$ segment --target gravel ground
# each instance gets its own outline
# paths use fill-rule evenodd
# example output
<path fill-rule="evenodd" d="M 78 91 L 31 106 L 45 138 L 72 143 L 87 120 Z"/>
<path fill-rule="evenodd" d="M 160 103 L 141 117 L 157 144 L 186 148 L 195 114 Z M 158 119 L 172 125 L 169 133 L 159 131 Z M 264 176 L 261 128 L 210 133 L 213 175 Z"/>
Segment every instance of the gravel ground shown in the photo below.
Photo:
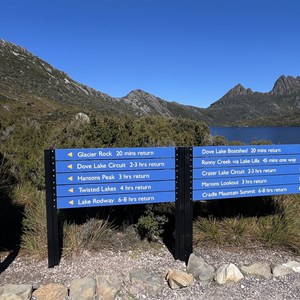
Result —
<path fill-rule="evenodd" d="M 47 259 L 42 260 L 20 254 L 15 259 L 0 275 L 0 285 L 8 283 L 30 284 L 37 288 L 42 285 L 52 282 L 62 283 L 68 286 L 73 278 L 92 277 L 103 274 L 117 275 L 123 279 L 123 295 L 129 289 L 127 275 L 134 267 L 142 268 L 164 277 L 170 269 L 185 270 L 185 263 L 176 261 L 165 246 L 160 247 L 149 247 L 145 249 L 128 250 L 124 252 L 118 251 L 105 250 L 94 253 L 86 252 L 68 259 L 62 258 L 60 265 L 48 270 Z M 300 273 L 294 273 L 289 275 L 265 280 L 248 277 L 235 284 L 227 284 L 220 286 L 214 283 L 204 287 L 197 282 L 191 287 L 178 290 L 171 290 L 166 283 L 163 292 L 158 296 L 140 294 L 134 299 L 257 299 L 300 299 Z M 227 263 L 233 263 L 240 266 L 256 262 L 279 263 L 284 263 L 290 260 L 300 261 L 300 257 L 287 252 L 258 249 L 254 250 L 225 249 L 211 249 L 195 248 L 197 252 L 210 264 L 216 268 Z M 0 262 L 4 262 L 7 254 L 0 252 Z"/>

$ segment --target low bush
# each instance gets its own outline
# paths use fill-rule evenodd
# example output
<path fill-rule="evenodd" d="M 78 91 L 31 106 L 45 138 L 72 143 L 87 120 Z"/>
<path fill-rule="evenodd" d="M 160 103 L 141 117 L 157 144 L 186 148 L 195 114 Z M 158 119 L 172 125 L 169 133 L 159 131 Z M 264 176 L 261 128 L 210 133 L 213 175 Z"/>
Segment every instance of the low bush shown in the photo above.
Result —
<path fill-rule="evenodd" d="M 223 217 L 218 213 L 218 218 L 209 216 L 201 216 L 196 219 L 194 223 L 194 243 L 203 245 L 236 246 L 250 247 L 260 245 L 273 248 L 275 247 L 288 249 L 300 253 L 300 194 L 293 195 L 277 196 L 272 197 L 275 209 L 273 212 L 268 209 L 264 211 L 269 211 L 269 215 L 261 215 L 262 209 L 257 210 L 257 216 L 251 216 L 233 215 L 229 217 Z M 207 213 L 213 213 L 213 211 L 207 211 Z"/>
<path fill-rule="evenodd" d="M 69 256 L 75 253 L 79 253 L 85 250 L 98 250 L 103 247 L 102 242 L 110 235 L 111 235 L 114 229 L 113 223 L 107 220 L 95 218 L 90 218 L 84 223 L 80 225 L 73 223 L 64 222 L 63 227 L 63 256 Z"/>
<path fill-rule="evenodd" d="M 159 239 L 164 231 L 164 227 L 169 220 L 168 215 L 168 209 L 170 206 L 166 204 L 157 204 L 155 205 L 146 205 L 146 209 L 143 215 L 138 219 L 137 226 L 138 231 L 142 239 L 147 238 L 148 240 L 155 241 Z"/>
<path fill-rule="evenodd" d="M 30 254 L 37 255 L 41 257 L 47 257 L 47 227 L 46 208 L 45 193 L 44 191 L 40 191 L 31 187 L 27 187 L 25 190 L 29 191 L 28 195 L 23 192 L 22 193 L 23 200 L 15 200 L 23 202 L 25 198 L 26 204 L 24 213 L 23 226 L 23 232 L 22 237 L 21 248 L 26 252 Z M 17 192 L 20 193 L 20 191 Z"/>

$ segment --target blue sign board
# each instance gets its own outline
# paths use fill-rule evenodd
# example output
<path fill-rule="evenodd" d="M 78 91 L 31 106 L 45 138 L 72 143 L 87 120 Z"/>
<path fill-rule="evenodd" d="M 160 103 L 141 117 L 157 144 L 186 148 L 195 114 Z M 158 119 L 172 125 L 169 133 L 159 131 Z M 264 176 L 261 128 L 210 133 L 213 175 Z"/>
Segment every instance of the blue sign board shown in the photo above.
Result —
<path fill-rule="evenodd" d="M 241 156 L 246 155 L 244 156 L 261 155 L 267 155 L 267 156 L 271 155 L 300 154 L 300 145 L 295 145 L 289 144 L 291 145 L 258 145 L 236 146 L 220 146 L 214 147 L 216 146 L 194 147 L 193 150 L 193 157 L 217 156 Z"/>
<path fill-rule="evenodd" d="M 257 145 L 253 146 L 245 146 L 195 147 L 193 151 L 193 200 L 207 200 L 227 198 L 258 196 L 299 193 L 300 191 L 300 145 Z"/>
<path fill-rule="evenodd" d="M 168 169 L 166 170 L 157 170 L 135 171 L 126 171 L 104 172 L 95 172 L 73 173 L 58 173 L 56 176 L 57 181 L 57 185 L 66 184 L 85 184 L 92 183 L 123 182 L 141 182 L 145 181 L 166 180 L 175 180 L 175 174 L 174 169 Z"/>
<path fill-rule="evenodd" d="M 151 159 L 129 160 L 115 160 L 79 161 L 71 162 L 73 161 L 56 161 L 56 172 L 61 173 L 61 172 L 72 173 L 78 173 L 97 171 L 109 171 L 132 170 L 143 170 L 175 169 L 175 163 L 174 159 L 170 158 L 164 159 Z"/>
<path fill-rule="evenodd" d="M 77 149 L 55 149 L 56 184 L 57 208 L 91 206 L 114 205 L 129 203 L 146 203 L 169 202 L 175 201 L 175 147 L 169 147 L 156 148 L 99 148 Z M 300 183 L 300 145 L 255 145 L 251 146 L 245 146 L 193 147 L 193 200 L 205 200 L 240 197 L 295 193 L 299 193 Z M 145 198 L 140 195 L 152 195 Z M 128 201 L 121 201 L 122 197 Z M 129 197 L 136 200 L 129 201 Z"/>
<path fill-rule="evenodd" d="M 193 200 L 209 200 L 229 198 L 235 198 L 246 197 L 274 195 L 291 194 L 300 193 L 300 184 L 292 184 L 294 185 L 289 185 L 267 186 L 259 187 L 233 188 L 217 189 L 195 190 L 193 192 Z"/>
<path fill-rule="evenodd" d="M 202 179 L 194 180 L 194 189 L 198 189 L 221 188 L 235 187 L 254 186 L 278 185 L 287 184 L 300 184 L 300 174 L 294 174 L 292 175 L 271 176 L 253 177 L 236 177 L 222 178 L 206 179 Z"/>
<path fill-rule="evenodd" d="M 63 196 L 82 195 L 92 195 L 96 194 L 100 195 L 105 194 L 131 193 L 139 193 L 147 191 L 147 192 L 168 191 L 175 191 L 175 181 L 173 180 L 171 181 L 164 181 L 142 182 L 116 183 L 97 184 L 75 185 L 61 185 L 57 186 L 57 196 L 59 197 Z"/>
<path fill-rule="evenodd" d="M 98 206 L 126 205 L 131 204 L 141 204 L 156 203 L 171 202 L 175 202 L 175 192 L 159 192 L 155 193 L 121 194 L 116 195 L 112 194 L 106 195 L 82 196 L 66 197 L 58 197 L 58 208 L 62 209 L 65 208 L 93 207 Z"/>
<path fill-rule="evenodd" d="M 212 157 L 198 158 L 194 158 L 193 162 L 194 168 L 205 167 L 213 167 L 246 166 L 269 165 L 273 165 L 300 164 L 300 155 L 293 154 L 295 155 L 283 155 L 273 156 L 275 155 L 269 156 L 251 156 L 247 157 L 245 156 L 237 157 L 239 156 L 229 157 Z"/>
<path fill-rule="evenodd" d="M 207 178 L 225 177 L 236 176 L 260 176 L 277 175 L 292 174 L 296 174 L 300 173 L 300 164 L 298 165 L 275 165 L 261 166 L 239 167 L 233 167 L 209 168 L 193 169 L 193 175 L 194 179 Z"/>
<path fill-rule="evenodd" d="M 64 208 L 97 206 L 146 203 L 171 202 L 175 201 L 175 147 L 156 148 L 99 148 L 77 149 L 55 149 L 56 186 L 57 204 L 57 208 Z"/>
<path fill-rule="evenodd" d="M 136 159 L 167 158 L 175 158 L 175 147 L 153 147 L 151 148 L 94 148 L 72 149 L 55 149 L 55 157 L 56 161 L 65 160 L 69 161 L 84 160 L 98 160 L 103 159 L 107 160 L 118 159 Z"/>

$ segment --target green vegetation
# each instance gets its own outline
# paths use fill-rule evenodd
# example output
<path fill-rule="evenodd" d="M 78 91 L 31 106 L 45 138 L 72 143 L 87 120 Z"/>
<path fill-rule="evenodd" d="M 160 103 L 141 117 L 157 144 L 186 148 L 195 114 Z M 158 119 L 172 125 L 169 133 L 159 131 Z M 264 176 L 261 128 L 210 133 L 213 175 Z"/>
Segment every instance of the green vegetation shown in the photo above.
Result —
<path fill-rule="evenodd" d="M 47 256 L 45 198 L 44 187 L 44 163 L 43 153 L 45 148 L 118 147 L 173 146 L 227 145 L 225 137 L 211 137 L 207 126 L 201 122 L 178 118 L 165 118 L 152 116 L 135 118 L 126 116 L 120 117 L 92 115 L 89 123 L 83 124 L 75 120 L 72 114 L 67 109 L 51 111 L 51 117 L 41 108 L 41 114 L 29 117 L 21 108 L 17 113 L 23 117 L 13 119 L 14 123 L 4 118 L 1 124 L 2 130 L 13 124 L 15 129 L 8 133 L 0 147 L 0 176 L 1 226 L 0 249 L 11 249 L 19 245 L 23 251 L 43 257 Z M 300 223 L 299 219 L 300 209 L 300 195 L 293 196 L 237 199 L 194 203 L 194 244 L 207 245 L 251 247 L 259 245 L 267 247 L 284 247 L 300 253 Z M 126 242 L 135 243 L 135 235 L 131 233 L 125 239 L 126 233 L 134 231 L 142 239 L 155 241 L 161 238 L 165 241 L 174 239 L 174 204 L 159 204 L 157 205 L 143 205 L 115 207 L 104 207 L 89 209 L 61 210 L 59 215 L 63 255 L 71 255 L 78 251 L 99 249 L 105 247 L 121 246 L 116 241 L 122 241 L 122 248 Z M 268 144 L 268 141 L 255 141 L 256 144 Z M 241 144 L 235 140 L 234 145 Z M 114 237 L 119 233 L 118 240 Z"/>
<path fill-rule="evenodd" d="M 299 126 L 299 89 L 291 90 L 289 94 L 259 93 L 235 93 L 227 94 L 207 109 L 201 109 L 164 101 L 142 91 L 135 91 L 136 102 L 131 103 L 129 98 L 116 99 L 74 81 L 66 75 L 19 47 L 5 42 L 0 60 L 0 250 L 14 250 L 20 247 L 28 253 L 47 256 L 44 167 L 44 149 L 51 148 L 134 147 L 220 145 L 228 145 L 226 139 L 221 136 L 211 137 L 207 126 L 201 120 L 213 125 L 268 126 Z M 269 247 L 285 247 L 300 252 L 299 223 L 299 195 L 281 197 L 251 198 L 194 203 L 194 240 L 196 244 L 207 244 L 235 246 L 263 245 Z M 130 247 L 137 242 L 137 235 L 140 239 L 155 240 L 162 238 L 166 242 L 173 238 L 174 222 L 174 205 L 168 204 L 113 207 L 105 207 L 89 209 L 61 210 L 59 214 L 63 255 L 70 255 L 77 251 L 97 249 L 105 246 L 125 249 L 127 242 Z M 151 115 L 167 113 L 177 117 L 171 118 L 152 116 L 139 116 L 146 111 L 139 108 L 145 106 Z M 73 117 L 80 112 L 86 113 L 90 118 L 90 123 L 82 123 Z M 253 144 L 268 144 L 270 141 L 254 141 Z M 231 145 L 240 145 L 240 141 L 232 141 Z"/>
<path fill-rule="evenodd" d="M 224 206 L 217 208 L 217 205 L 204 208 L 202 203 L 202 211 L 206 210 L 206 215 L 199 216 L 194 223 L 194 240 L 195 244 L 214 246 L 237 246 L 245 248 L 254 248 L 260 245 L 261 246 L 272 248 L 282 248 L 291 250 L 300 253 L 300 222 L 299 218 L 300 212 L 300 195 L 290 195 L 270 197 L 265 199 L 261 198 L 254 199 L 254 198 L 230 200 L 226 201 L 227 210 L 219 213 Z M 261 200 L 261 203 L 256 202 Z"/>
<path fill-rule="evenodd" d="M 100 250 L 103 246 L 103 240 L 110 236 L 114 228 L 113 224 L 110 221 L 97 217 L 95 218 L 90 218 L 84 223 L 80 225 L 73 223 L 64 222 L 63 227 L 63 254 L 66 256 L 72 255 L 75 253 L 79 253 L 84 250 Z"/>
<path fill-rule="evenodd" d="M 14 129 L 6 138 L 1 146 L 1 152 L 6 154 L 5 168 L 0 169 L 1 186 L 4 187 L 9 182 L 10 193 L 6 195 L 8 206 L 17 206 L 25 213 L 22 222 L 22 229 L 16 242 L 20 242 L 23 250 L 29 253 L 43 256 L 47 255 L 46 232 L 46 220 L 44 184 L 44 149 L 49 148 L 114 147 L 131 147 L 189 145 L 205 145 L 209 140 L 209 131 L 207 126 L 201 122 L 184 119 L 153 117 L 142 117 L 138 118 L 126 117 L 121 118 L 95 115 L 90 116 L 90 123 L 84 124 L 75 120 L 67 111 L 53 112 L 51 121 L 42 117 L 28 117 L 24 115 L 20 122 L 16 121 Z M 63 244 L 63 255 L 68 255 L 75 251 L 81 251 L 85 249 L 97 249 L 102 241 L 106 239 L 116 230 L 126 230 L 131 224 L 142 237 L 152 239 L 159 236 L 165 231 L 165 227 L 172 218 L 172 209 L 164 205 L 152 206 L 139 205 L 132 213 L 132 207 L 116 207 L 88 209 L 64 210 L 60 211 L 60 219 Z M 24 113 L 20 110 L 20 114 Z"/>
<path fill-rule="evenodd" d="M 174 216 L 175 211 L 175 207 L 173 203 L 166 203 L 168 204 L 146 205 L 145 211 L 142 216 L 138 219 L 137 225 L 137 229 L 141 237 L 142 238 L 146 238 L 153 241 L 159 239 L 162 235 L 171 234 L 167 229 L 167 225 L 169 228 L 172 221 L 172 216 Z"/>
<path fill-rule="evenodd" d="M 28 203 L 24 206 L 23 232 L 21 238 L 21 246 L 27 253 L 32 254 L 36 254 L 42 257 L 47 257 L 47 237 L 46 214 L 45 193 L 36 189 L 36 188 L 29 186 L 24 188 L 22 191 L 18 190 L 16 197 L 16 202 L 20 199 Z M 22 195 L 18 195 L 21 191 Z"/>
<path fill-rule="evenodd" d="M 266 93 L 259 93 L 255 92 L 250 95 L 238 95 L 232 96 L 224 95 L 222 98 L 215 102 L 205 111 L 204 116 L 210 118 L 206 119 L 211 126 L 241 126 L 239 127 L 250 126 L 300 126 L 299 109 L 297 102 L 299 98 L 299 89 L 293 93 L 281 95 Z"/>

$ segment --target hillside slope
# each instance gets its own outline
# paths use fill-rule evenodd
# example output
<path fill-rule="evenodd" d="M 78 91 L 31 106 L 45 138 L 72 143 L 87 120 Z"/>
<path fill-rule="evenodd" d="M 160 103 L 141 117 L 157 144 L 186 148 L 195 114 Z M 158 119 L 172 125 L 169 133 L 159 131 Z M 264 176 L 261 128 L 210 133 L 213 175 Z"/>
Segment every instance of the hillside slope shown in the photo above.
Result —
<path fill-rule="evenodd" d="M 246 126 L 272 125 L 277 126 L 300 126 L 300 77 L 282 76 L 276 81 L 272 90 L 267 93 L 253 92 L 250 88 L 246 89 L 240 83 L 228 91 L 222 98 L 215 102 L 207 109 L 200 108 L 167 101 L 139 89 L 131 91 L 125 97 L 115 98 L 75 81 L 64 72 L 60 71 L 23 48 L 0 39 L 0 127 L 26 116 L 34 116 L 43 119 L 60 118 L 66 115 L 73 115 L 80 111 L 90 114 L 145 116 L 152 115 L 167 117 L 176 117 L 201 120 L 212 126 L 229 126 L 233 125 Z"/>
<path fill-rule="evenodd" d="M 195 107 L 184 106 L 174 102 L 168 102 L 155 96 L 139 90 L 132 91 L 127 96 L 120 98 L 114 98 L 106 94 L 79 83 L 70 78 L 67 74 L 54 68 L 54 67 L 29 52 L 25 49 L 0 39 L 0 100 L 2 101 L 10 99 L 26 105 L 38 106 L 42 103 L 49 107 L 53 106 L 69 106 L 78 107 L 82 110 L 93 112 L 117 115 L 156 115 L 170 117 L 184 117 L 197 119 L 201 119 L 203 110 Z"/>
<path fill-rule="evenodd" d="M 282 126 L 293 125 L 300 125 L 300 119 L 299 115 L 300 109 L 300 77 L 282 76 L 275 82 L 273 89 L 267 93 L 254 92 L 250 89 L 246 89 L 240 83 L 227 93 L 220 99 L 211 105 L 206 111 L 207 115 L 213 120 L 214 125 L 278 125 Z"/>

